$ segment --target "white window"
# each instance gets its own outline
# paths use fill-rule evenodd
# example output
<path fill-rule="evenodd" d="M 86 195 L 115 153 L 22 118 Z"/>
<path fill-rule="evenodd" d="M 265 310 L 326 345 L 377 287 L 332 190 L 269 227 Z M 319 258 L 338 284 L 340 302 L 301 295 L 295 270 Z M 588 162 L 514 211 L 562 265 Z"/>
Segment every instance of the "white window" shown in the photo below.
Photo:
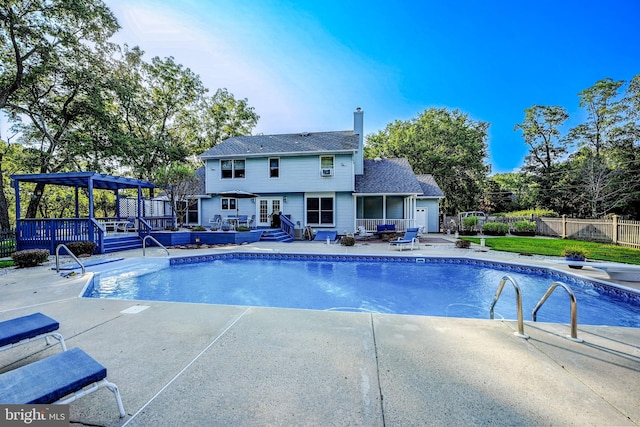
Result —
<path fill-rule="evenodd" d="M 245 159 L 237 159 L 235 160 L 221 160 L 220 166 L 221 168 L 221 179 L 241 178 L 245 178 Z"/>
<path fill-rule="evenodd" d="M 332 156 L 321 156 L 320 159 L 320 175 L 323 177 L 329 177 L 333 176 L 334 172 L 334 157 Z"/>

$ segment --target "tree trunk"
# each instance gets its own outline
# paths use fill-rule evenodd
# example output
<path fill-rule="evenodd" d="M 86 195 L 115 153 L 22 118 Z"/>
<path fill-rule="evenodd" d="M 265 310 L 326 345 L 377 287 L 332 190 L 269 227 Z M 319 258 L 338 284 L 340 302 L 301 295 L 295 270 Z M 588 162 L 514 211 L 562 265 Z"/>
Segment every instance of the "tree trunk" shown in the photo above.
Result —
<path fill-rule="evenodd" d="M 0 152 L 0 230 L 7 231 L 11 229 L 9 217 L 8 204 L 4 192 L 4 172 L 2 168 L 3 155 Z"/>
<path fill-rule="evenodd" d="M 44 192 L 45 184 L 37 183 L 34 192 L 35 197 L 30 199 L 26 215 L 23 217 L 28 218 L 36 218 L 38 209 L 42 195 Z"/>

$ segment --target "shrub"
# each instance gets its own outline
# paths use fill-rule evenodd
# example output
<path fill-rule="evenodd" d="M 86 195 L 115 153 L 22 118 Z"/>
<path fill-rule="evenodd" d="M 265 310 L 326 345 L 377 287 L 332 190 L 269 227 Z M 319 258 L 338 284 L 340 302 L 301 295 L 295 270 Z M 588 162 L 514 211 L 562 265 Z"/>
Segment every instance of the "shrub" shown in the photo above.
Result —
<path fill-rule="evenodd" d="M 541 209 L 531 209 L 529 210 L 515 211 L 507 213 L 506 216 L 519 217 L 529 217 L 533 216 L 546 217 L 559 217 L 559 214 L 551 210 Z"/>
<path fill-rule="evenodd" d="M 508 233 L 509 229 L 508 224 L 495 222 L 487 222 L 482 226 L 483 233 L 491 235 L 504 235 Z"/>
<path fill-rule="evenodd" d="M 514 223 L 513 225 L 516 232 L 527 233 L 535 233 L 536 229 L 536 224 L 534 221 L 522 220 L 524 221 L 519 221 Z"/>
<path fill-rule="evenodd" d="M 16 252 L 12 254 L 12 258 L 16 267 L 20 268 L 37 266 L 48 260 L 50 254 L 49 250 L 45 249 L 30 249 Z"/>
<path fill-rule="evenodd" d="M 347 236 L 343 236 L 340 241 L 341 245 L 346 246 L 354 246 L 355 244 L 355 238 L 353 237 Z"/>
<path fill-rule="evenodd" d="M 470 216 L 462 219 L 463 230 L 471 230 L 475 227 L 476 227 L 479 221 L 478 217 L 476 216 Z"/>
<path fill-rule="evenodd" d="M 192 227 L 191 231 L 199 232 L 206 231 L 206 228 L 203 226 L 200 225 Z"/>
<path fill-rule="evenodd" d="M 71 253 L 72 253 L 76 256 L 85 255 L 90 255 L 94 253 L 96 246 L 95 242 L 89 241 L 73 241 L 75 242 L 70 242 L 65 245 Z"/>
<path fill-rule="evenodd" d="M 456 248 L 462 248 L 466 249 L 470 248 L 470 243 L 472 242 L 465 240 L 456 240 L 455 245 Z"/>
<path fill-rule="evenodd" d="M 244 226 L 244 225 L 242 226 L 238 226 L 236 229 L 236 231 L 241 232 L 246 232 L 251 230 L 248 226 Z"/>

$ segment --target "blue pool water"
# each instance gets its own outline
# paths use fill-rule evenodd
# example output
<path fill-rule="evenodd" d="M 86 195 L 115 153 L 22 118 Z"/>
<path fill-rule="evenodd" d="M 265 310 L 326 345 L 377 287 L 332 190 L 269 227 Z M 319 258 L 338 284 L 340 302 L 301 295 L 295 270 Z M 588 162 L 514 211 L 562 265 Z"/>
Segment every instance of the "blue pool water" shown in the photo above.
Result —
<path fill-rule="evenodd" d="M 561 281 L 572 287 L 578 302 L 578 324 L 640 327 L 640 295 L 631 291 L 622 291 L 602 283 L 584 280 L 552 270 L 511 264 L 448 258 L 303 256 L 226 254 L 221 256 L 182 258 L 171 260 L 135 260 L 122 267 L 113 267 L 98 274 L 85 293 L 86 297 L 184 302 L 323 310 L 376 312 L 382 313 L 477 318 L 488 318 L 489 307 L 502 278 L 507 275 L 515 279 L 521 290 L 525 320 L 531 320 L 531 310 L 554 281 Z M 569 297 L 561 287 L 557 289 L 538 312 L 537 321 L 570 323 Z M 515 290 L 508 282 L 495 308 L 496 318 L 516 319 Z"/>

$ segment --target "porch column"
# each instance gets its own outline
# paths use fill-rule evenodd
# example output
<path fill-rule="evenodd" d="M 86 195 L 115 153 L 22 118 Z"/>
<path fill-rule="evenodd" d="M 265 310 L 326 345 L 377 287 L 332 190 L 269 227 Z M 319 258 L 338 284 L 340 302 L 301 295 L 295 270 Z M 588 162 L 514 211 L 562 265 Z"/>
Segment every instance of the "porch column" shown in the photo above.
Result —
<path fill-rule="evenodd" d="M 94 218 L 94 210 L 93 187 L 93 179 L 89 177 L 88 184 L 89 207 L 89 218 Z M 78 187 L 76 187 L 76 218 L 80 217 L 79 216 L 78 190 Z"/>
<path fill-rule="evenodd" d="M 386 200 L 387 196 L 385 195 L 383 195 L 383 207 L 382 205 L 383 211 L 383 223 L 386 223 Z"/>
<path fill-rule="evenodd" d="M 118 219 L 119 221 L 120 217 L 120 209 L 119 190 L 117 189 L 114 190 L 115 202 L 116 216 Z"/>
<path fill-rule="evenodd" d="M 15 180 L 14 181 L 14 188 L 16 204 L 16 222 L 19 220 L 21 215 L 20 202 L 19 181 Z"/>
<path fill-rule="evenodd" d="M 79 189 L 76 185 L 75 190 L 75 218 L 79 218 Z M 88 187 L 88 191 L 90 196 L 90 198 L 93 190 L 93 184 L 91 180 L 89 180 Z M 90 208 L 89 216 L 93 218 L 93 208 L 91 203 L 89 204 Z"/>

